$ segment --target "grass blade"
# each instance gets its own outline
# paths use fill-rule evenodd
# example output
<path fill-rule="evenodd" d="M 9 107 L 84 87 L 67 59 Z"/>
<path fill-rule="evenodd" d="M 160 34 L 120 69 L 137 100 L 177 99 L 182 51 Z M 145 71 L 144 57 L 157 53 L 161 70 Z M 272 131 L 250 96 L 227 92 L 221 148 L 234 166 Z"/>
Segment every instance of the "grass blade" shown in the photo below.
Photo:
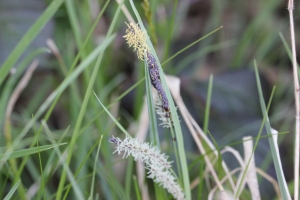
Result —
<path fill-rule="evenodd" d="M 213 82 L 213 75 L 210 75 L 208 89 L 206 102 L 205 113 L 204 119 L 203 132 L 206 133 L 207 133 L 209 120 L 210 110 L 211 98 L 212 94 Z"/>
<path fill-rule="evenodd" d="M 287 199 L 285 200 L 291 199 L 288 189 L 283 172 L 277 143 L 275 142 L 273 138 L 274 136 L 268 138 L 271 150 L 273 161 L 275 166 L 276 174 L 278 181 L 281 193 L 283 199 Z M 257 68 L 256 62 L 254 62 L 255 70 L 256 77 L 258 90 L 260 101 L 262 113 L 264 117 L 266 120 L 265 127 L 267 131 L 267 133 L 272 133 L 272 131 L 267 112 L 263 97 L 259 76 Z"/>
<path fill-rule="evenodd" d="M 111 43 L 114 37 L 113 35 L 106 40 L 91 53 L 86 59 L 81 62 L 79 66 L 75 69 L 71 75 L 63 81 L 57 89 L 53 91 L 43 104 L 40 107 L 34 116 L 27 124 L 14 141 L 12 147 L 8 149 L 7 150 L 5 154 L 0 161 L 0 167 L 1 169 L 4 163 L 5 163 L 7 159 L 13 151 L 13 148 L 17 147 L 20 142 L 36 121 L 48 107 L 56 97 L 59 94 L 63 91 L 71 84 L 74 79 L 78 77 L 81 72 L 89 66 L 92 61 L 94 61 L 94 60 L 99 53 L 105 50 L 107 46 Z"/>
<path fill-rule="evenodd" d="M 93 199 L 94 194 L 93 196 L 94 190 L 95 178 L 97 163 L 99 156 L 100 149 L 103 137 L 103 136 L 102 134 L 98 145 L 98 146 L 96 155 L 94 164 L 94 168 L 92 178 L 91 189 L 90 194 L 90 198 Z"/>
<path fill-rule="evenodd" d="M 20 183 L 20 179 L 13 187 L 9 192 L 4 199 L 5 200 L 10 200 L 12 196 L 18 187 Z"/>
<path fill-rule="evenodd" d="M 55 147 L 56 147 L 67 144 L 68 143 L 60 143 L 62 144 L 51 145 L 47 145 L 36 147 L 31 148 L 27 149 L 17 150 L 19 151 L 14 151 L 8 158 L 8 159 L 19 158 L 25 156 L 31 155 L 37 153 L 51 149 Z M 3 153 L 1 154 L 0 155 L 0 159 L 2 159 L 3 158 L 5 154 Z"/>
<path fill-rule="evenodd" d="M 27 47 L 30 45 L 33 40 L 46 24 L 55 13 L 64 1 L 65 0 L 55 0 L 51 2 L 51 3 L 40 17 L 27 32 L 22 38 L 18 44 L 10 54 L 9 56 L 0 68 L 0 85 L 2 84 L 5 78 L 9 72 L 10 70 L 18 60 Z"/>

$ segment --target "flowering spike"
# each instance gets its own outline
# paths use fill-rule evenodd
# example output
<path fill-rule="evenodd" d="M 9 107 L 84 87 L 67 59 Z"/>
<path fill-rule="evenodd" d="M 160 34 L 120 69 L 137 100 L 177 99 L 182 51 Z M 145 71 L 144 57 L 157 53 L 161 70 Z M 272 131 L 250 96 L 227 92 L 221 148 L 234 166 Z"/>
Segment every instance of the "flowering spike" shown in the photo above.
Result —
<path fill-rule="evenodd" d="M 161 167 L 159 166 L 151 166 L 149 169 L 148 174 L 147 172 L 148 176 L 147 177 L 152 179 L 161 186 L 167 189 L 169 193 L 171 193 L 175 198 L 179 200 L 183 200 L 185 199 L 180 186 L 179 185 L 176 181 L 175 177 L 172 175 L 170 171 L 161 169 Z"/>
<path fill-rule="evenodd" d="M 126 137 L 123 142 L 120 138 L 113 137 L 108 139 L 109 141 L 110 142 L 118 145 L 113 153 L 118 152 L 119 155 L 123 150 L 124 152 L 123 158 L 127 157 L 131 155 L 136 159 L 134 160 L 140 160 L 146 164 L 149 165 L 153 163 L 161 163 L 159 164 L 165 167 L 163 168 L 169 169 L 171 168 L 171 164 L 172 162 L 167 161 L 168 157 L 164 154 L 161 154 L 160 150 L 156 147 L 154 147 L 148 143 L 143 143 L 137 139 L 135 138 Z"/>
<path fill-rule="evenodd" d="M 167 97 L 165 92 L 162 86 L 160 77 L 159 68 L 155 58 L 152 53 L 151 53 L 149 48 L 146 43 L 146 41 L 149 37 L 147 35 L 146 31 L 144 31 L 140 28 L 138 24 L 133 23 L 127 24 L 128 23 L 125 24 L 129 27 L 126 29 L 126 33 L 124 37 L 131 48 L 132 45 L 134 49 L 134 51 L 137 51 L 138 58 L 142 60 L 146 59 L 145 58 L 145 52 L 147 61 L 148 71 L 152 85 L 156 90 L 160 99 L 160 105 L 161 109 L 159 109 L 158 113 L 161 117 L 163 127 L 167 127 L 169 128 L 172 121 L 171 116 L 168 98 Z"/>
<path fill-rule="evenodd" d="M 161 154 L 160 150 L 156 147 L 154 147 L 148 143 L 144 143 L 140 141 L 139 142 L 136 138 L 132 138 L 126 137 L 123 142 L 121 139 L 114 137 L 107 139 L 112 143 L 117 144 L 116 150 L 112 153 L 118 152 L 119 155 L 123 150 L 124 152 L 123 158 L 126 157 L 126 158 L 130 155 L 134 156 L 135 161 L 139 160 L 145 163 L 146 167 L 149 171 L 148 172 L 148 178 L 152 178 L 155 182 L 162 186 L 178 200 L 184 200 L 184 195 L 180 186 L 177 182 L 175 178 L 170 171 L 172 162 L 167 161 L 168 157 L 164 154 Z"/>

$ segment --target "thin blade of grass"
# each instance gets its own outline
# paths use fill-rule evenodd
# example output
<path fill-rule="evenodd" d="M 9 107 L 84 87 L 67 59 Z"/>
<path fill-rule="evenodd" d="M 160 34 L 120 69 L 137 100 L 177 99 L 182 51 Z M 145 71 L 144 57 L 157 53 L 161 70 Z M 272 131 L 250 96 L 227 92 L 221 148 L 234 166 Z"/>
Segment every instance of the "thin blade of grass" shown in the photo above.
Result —
<path fill-rule="evenodd" d="M 169 49 L 171 45 L 171 40 L 173 35 L 175 24 L 176 15 L 178 4 L 178 0 L 175 0 L 173 8 L 172 15 L 171 19 L 170 26 L 168 29 L 168 32 L 165 44 L 164 58 L 168 57 L 169 53 Z"/>
<path fill-rule="evenodd" d="M 44 166 L 44 174 L 41 174 L 41 181 L 43 181 L 43 183 L 41 184 L 47 185 L 48 180 L 51 178 L 54 172 L 57 168 L 58 167 L 59 159 L 56 158 L 56 153 L 55 151 L 51 151 L 49 155 L 47 157 L 47 161 L 45 165 Z M 41 196 L 45 196 L 49 197 L 51 193 L 48 189 L 46 186 L 45 191 L 40 190 L 39 189 L 35 199 L 41 199 Z M 61 143 L 67 134 L 69 130 L 70 127 L 67 127 L 65 131 L 61 134 L 57 143 Z M 27 159 L 29 158 L 27 155 L 26 159 L 24 159 L 26 162 L 23 161 L 20 166 L 19 170 L 19 174 L 21 174 L 25 165 L 26 163 L 27 165 Z M 39 136 L 40 132 L 37 132 L 35 136 L 35 137 L 39 138 Z M 33 141 L 37 140 L 35 139 L 33 139 Z M 34 145 L 35 142 L 33 142 Z M 46 199 L 48 198 L 43 198 Z"/>
<path fill-rule="evenodd" d="M 134 186 L 135 191 L 137 200 L 142 200 L 139 188 L 138 183 L 136 176 L 133 176 L 133 180 Z"/>
<path fill-rule="evenodd" d="M 94 93 L 95 96 L 102 107 L 109 116 L 113 121 L 120 129 L 124 134 L 126 134 L 127 137 L 131 137 L 131 136 L 123 127 L 113 116 L 108 110 L 102 103 L 96 94 Z"/>
<path fill-rule="evenodd" d="M 213 82 L 213 75 L 210 75 L 208 87 L 207 97 L 206 100 L 205 113 L 204 117 L 203 132 L 206 133 L 207 133 L 209 120 L 210 110 L 211 98 L 212 94 Z"/>
<path fill-rule="evenodd" d="M 72 157 L 72 153 L 74 149 L 77 139 L 79 135 L 79 132 L 84 116 L 92 92 L 92 88 L 95 82 L 102 60 L 104 53 L 105 52 L 101 52 L 98 58 L 96 63 L 91 77 L 90 78 L 88 85 L 87 90 L 84 97 L 79 114 L 76 123 L 76 127 L 75 125 L 74 131 L 70 144 L 69 149 L 69 153 L 66 161 L 67 165 L 69 165 Z M 118 17 L 120 12 L 120 6 L 119 6 L 114 16 L 113 20 L 109 29 L 107 33 L 106 39 L 110 37 L 111 37 L 113 29 L 115 26 Z M 63 172 L 60 181 L 56 199 L 59 200 L 61 199 L 62 190 L 63 188 L 66 176 L 66 172 L 64 170 Z"/>
<path fill-rule="evenodd" d="M 216 32 L 222 28 L 224 27 L 222 26 L 214 30 L 202 37 L 192 43 L 179 51 L 169 58 L 162 63 L 161 65 L 163 65 L 170 61 L 180 54 L 184 51 L 196 44 L 209 36 Z"/>
<path fill-rule="evenodd" d="M 240 183 L 244 182 L 245 176 L 246 178 L 246 173 L 248 170 L 248 168 L 250 164 L 250 160 L 251 160 L 258 145 L 259 140 L 264 137 L 261 136 L 263 129 L 263 127 L 267 119 L 267 115 L 266 115 L 262 117 L 264 118 L 263 119 L 257 136 L 255 139 L 255 143 L 253 149 L 253 151 L 251 157 L 247 163 L 246 167 L 245 168 L 244 172 L 242 176 L 241 182 Z M 269 111 L 271 104 L 275 91 L 275 87 L 274 87 L 271 93 L 269 100 L 268 105 L 266 109 L 267 113 Z M 239 186 L 238 184 L 237 194 L 239 194 L 242 186 L 242 184 L 240 184 Z M 270 134 L 270 137 L 272 137 L 272 134 Z M 245 139 L 244 141 L 246 142 Z"/>
<path fill-rule="evenodd" d="M 19 158 L 25 156 L 31 155 L 37 153 L 51 149 L 55 147 L 56 147 L 67 144 L 68 143 L 60 143 L 62 144 L 51 145 L 47 145 L 25 149 L 15 151 L 7 158 L 10 159 Z M 0 154 L 0 159 L 2 159 L 5 155 L 5 153 L 1 153 L 3 154 Z"/>
<path fill-rule="evenodd" d="M 92 153 L 97 146 L 100 142 L 101 138 L 100 139 L 96 141 L 94 145 L 92 146 L 87 154 L 82 161 L 80 165 L 76 171 L 74 175 L 75 179 L 77 177 L 84 164 L 86 164 L 87 161 L 90 157 Z M 66 200 L 69 192 L 71 188 L 72 185 L 69 185 L 67 188 L 67 189 L 64 196 L 63 200 Z M 107 131 L 102 134 L 105 135 L 109 132 Z M 113 127 L 112 125 L 109 130 Z M 97 168 L 99 167 L 95 168 L 95 169 L 99 169 Z M 113 184 L 117 184 L 119 183 L 115 183 Z"/>
<path fill-rule="evenodd" d="M 92 178 L 91 189 L 90 194 L 90 198 L 93 199 L 94 188 L 95 180 L 96 169 L 97 163 L 99 156 L 100 148 L 102 143 L 103 135 L 101 135 L 97 150 L 96 156 L 95 159 L 93 173 Z"/>
<path fill-rule="evenodd" d="M 0 110 L 4 111 L 5 109 L 6 111 L 7 104 L 10 97 L 10 94 L 14 87 L 14 86 L 23 74 L 24 71 L 32 61 L 35 58 L 39 55 L 44 53 L 48 53 L 49 51 L 50 50 L 45 48 L 41 48 L 37 50 L 28 55 L 24 60 L 22 60 L 17 68 L 18 69 L 16 73 L 10 78 L 9 79 L 5 85 L 2 92 L 1 91 L 0 106 Z M 0 115 L 0 119 L 4 119 L 4 116 L 5 112 L 1 112 Z"/>
<path fill-rule="evenodd" d="M 72 32 L 74 33 L 74 37 L 76 42 L 77 47 L 80 48 L 82 47 L 82 40 L 81 36 L 80 25 L 76 12 L 75 5 L 74 7 L 75 2 L 72 0 L 65 0 L 66 9 L 69 17 L 67 18 L 70 19 L 70 23 L 73 31 Z"/>
<path fill-rule="evenodd" d="M 284 45 L 286 51 L 289 57 L 291 62 L 292 62 L 293 58 L 292 57 L 292 53 L 290 48 L 286 40 L 281 32 L 279 34 L 282 41 Z M 298 73 L 298 77 L 299 75 L 299 64 L 297 62 Z"/>
<path fill-rule="evenodd" d="M 80 200 L 84 200 L 85 199 L 76 181 L 75 182 L 75 178 L 66 162 L 62 161 L 63 167 L 66 172 L 70 182 L 71 182 L 74 192 L 76 195 L 76 199 Z M 52 144 L 56 144 L 56 142 L 53 138 L 53 135 L 45 122 L 46 121 L 42 121 L 42 125 L 44 126 L 44 130 L 45 130 L 47 135 L 48 135 L 50 140 Z M 60 151 L 57 146 L 53 148 L 54 149 L 59 159 L 64 157 Z"/>
<path fill-rule="evenodd" d="M 214 145 L 215 149 L 216 147 L 217 155 L 216 172 L 218 172 L 218 176 L 220 180 L 225 174 L 225 173 L 222 166 L 222 162 L 223 160 L 220 148 L 218 145 L 217 141 L 214 138 L 212 134 L 208 131 L 207 132 L 207 133 L 212 141 Z M 207 146 L 206 149 L 208 149 Z M 208 153 L 207 154 L 208 156 Z"/>
<path fill-rule="evenodd" d="M 46 24 L 55 13 L 64 1 L 65 0 L 53 0 L 51 3 L 40 17 L 25 34 L 14 49 L 10 54 L 9 56 L 0 68 L 0 84 L 1 86 L 3 82 L 10 70 L 18 60 L 27 47 L 30 45 L 33 40 Z"/>
<path fill-rule="evenodd" d="M 4 200 L 10 200 L 18 187 L 20 183 L 20 179 L 13 187 L 5 197 Z"/>
<path fill-rule="evenodd" d="M 226 48 L 234 46 L 237 43 L 236 40 L 230 40 L 223 42 L 207 46 L 206 46 L 202 48 L 199 47 L 199 50 L 192 52 L 188 55 L 184 57 L 177 63 L 175 64 L 177 65 L 171 68 L 168 68 L 168 71 L 170 71 L 170 74 L 180 74 L 181 71 L 186 67 L 192 65 L 193 62 L 202 59 L 202 57 L 204 58 L 209 54 L 213 52 L 216 52 Z M 161 64 L 164 66 L 165 62 Z"/>
<path fill-rule="evenodd" d="M 278 150 L 278 145 L 274 141 L 272 138 L 268 137 L 269 142 L 271 150 L 273 161 L 275 166 L 276 174 L 278 181 L 280 189 L 282 196 L 282 198 L 287 200 L 290 199 L 291 199 L 286 182 L 282 167 L 280 156 Z M 261 107 L 262 113 L 263 115 L 266 119 L 265 127 L 268 133 L 272 133 L 271 128 L 271 126 L 268 117 L 266 107 L 265 105 L 262 91 L 260 81 L 257 67 L 256 62 L 254 62 L 256 78 L 259 96 Z"/>
<path fill-rule="evenodd" d="M 62 92 L 71 84 L 74 79 L 78 77 L 81 72 L 90 65 L 90 64 L 96 57 L 101 52 L 105 50 L 107 46 L 111 43 L 114 37 L 115 36 L 110 36 L 112 37 L 107 38 L 107 40 L 103 41 L 102 45 L 99 45 L 86 59 L 82 61 L 78 67 L 72 72 L 72 74 L 61 83 L 56 90 L 55 89 L 40 107 L 34 116 L 26 125 L 15 140 L 14 141 L 12 147 L 11 147 L 6 151 L 5 156 L 2 157 L 0 161 L 0 167 L 1 169 L 4 163 L 5 163 L 7 159 L 13 151 L 13 148 L 17 147 L 20 142 L 36 121 L 48 107 L 53 101 L 56 97 L 56 96 Z"/>
<path fill-rule="evenodd" d="M 240 40 L 235 52 L 234 56 L 230 65 L 236 68 L 243 65 L 247 64 L 249 63 L 245 63 L 246 57 L 247 54 L 245 53 L 255 38 L 252 37 L 256 35 L 257 34 L 253 34 L 259 30 L 259 28 L 263 26 L 263 23 L 265 23 L 262 19 L 266 19 L 271 18 L 271 15 L 278 6 L 280 2 L 274 1 L 266 1 L 265 4 L 264 9 L 265 7 L 264 12 L 258 12 L 254 19 L 247 27 L 243 32 L 242 38 Z"/>
<path fill-rule="evenodd" d="M 134 164 L 134 160 L 132 156 L 127 159 L 126 173 L 125 171 L 126 174 L 125 179 L 125 192 L 128 197 L 132 196 L 130 195 L 132 182 L 132 176 Z"/>

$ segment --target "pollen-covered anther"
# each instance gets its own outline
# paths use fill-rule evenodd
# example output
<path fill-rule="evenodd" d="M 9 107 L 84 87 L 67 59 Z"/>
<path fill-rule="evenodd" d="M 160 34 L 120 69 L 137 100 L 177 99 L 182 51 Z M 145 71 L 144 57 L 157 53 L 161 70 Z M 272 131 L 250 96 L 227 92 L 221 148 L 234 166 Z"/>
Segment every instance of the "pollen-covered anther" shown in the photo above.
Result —
<path fill-rule="evenodd" d="M 136 51 L 137 51 L 137 55 L 139 59 L 144 60 L 144 56 L 145 52 L 149 52 L 149 48 L 146 43 L 146 40 L 149 38 L 146 31 L 144 31 L 140 28 L 138 24 L 133 23 L 127 24 L 127 23 L 125 24 L 129 27 L 126 30 L 125 34 L 123 37 L 126 39 L 129 46 L 129 47 L 133 46 L 135 52 Z"/>

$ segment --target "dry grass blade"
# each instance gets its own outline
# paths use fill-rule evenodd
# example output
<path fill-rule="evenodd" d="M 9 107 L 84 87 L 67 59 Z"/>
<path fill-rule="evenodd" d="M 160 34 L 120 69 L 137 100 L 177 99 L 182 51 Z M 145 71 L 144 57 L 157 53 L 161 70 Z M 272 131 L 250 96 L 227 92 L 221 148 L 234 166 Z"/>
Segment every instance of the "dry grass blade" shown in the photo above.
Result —
<path fill-rule="evenodd" d="M 277 181 L 271 176 L 266 173 L 262 170 L 258 168 L 256 168 L 256 172 L 270 182 L 273 186 L 275 191 L 278 198 L 278 199 L 282 199 L 279 186 Z"/>
<path fill-rule="evenodd" d="M 237 168 L 233 170 L 226 174 L 226 176 L 222 178 L 221 183 L 223 183 L 229 179 L 236 173 L 242 170 L 240 169 L 242 168 Z M 218 189 L 216 185 L 210 192 L 208 196 L 208 200 L 213 200 L 216 192 L 217 192 L 217 188 Z M 233 199 L 233 198 L 234 197 L 230 198 Z"/>
<path fill-rule="evenodd" d="M 249 163 L 248 166 L 246 174 L 246 181 L 251 193 L 252 199 L 260 200 L 261 199 L 259 189 L 256 171 L 255 161 L 254 160 L 253 147 L 253 142 L 252 137 L 245 137 L 243 138 L 244 142 L 243 141 L 244 149 L 244 157 L 245 163 Z"/>
<path fill-rule="evenodd" d="M 10 144 L 11 143 L 10 124 L 10 119 L 12 111 L 17 100 L 24 89 L 27 85 L 32 75 L 32 74 L 38 65 L 40 63 L 36 60 L 34 60 L 25 73 L 25 74 L 13 92 L 8 103 L 5 116 L 5 129 L 4 131 L 6 139 L 6 142 Z"/>
<path fill-rule="evenodd" d="M 175 101 L 186 123 L 187 123 L 188 120 L 189 125 L 191 122 L 191 125 L 187 127 L 189 128 L 196 143 L 199 149 L 199 151 L 201 146 L 203 147 L 201 143 L 200 138 L 203 139 L 213 152 L 217 158 L 218 153 L 214 150 L 216 149 L 209 139 L 208 139 L 206 135 L 193 118 L 187 109 L 184 103 L 180 94 L 180 79 L 176 77 L 172 76 L 168 76 L 168 85 L 171 91 Z M 226 165 L 224 161 L 222 161 L 222 166 L 225 172 L 229 173 L 228 167 Z M 233 190 L 234 188 L 234 183 L 233 179 L 229 176 L 229 182 L 232 188 Z M 204 154 L 205 154 L 205 150 L 204 152 L 200 152 Z M 198 134 L 200 135 L 198 137 L 197 133 Z M 219 187 L 222 188 L 224 187 Z"/>
<path fill-rule="evenodd" d="M 196 131 L 193 126 L 190 120 L 189 121 L 188 111 L 185 105 L 184 104 L 182 99 L 180 95 L 180 79 L 176 77 L 168 76 L 166 76 L 167 83 L 169 88 L 180 111 L 184 120 L 192 135 L 194 139 L 194 140 L 198 147 L 200 152 L 204 155 L 205 155 L 204 158 L 208 168 L 212 175 L 216 183 L 221 191 L 224 190 L 223 186 L 222 186 L 215 170 L 214 169 L 212 164 L 209 158 L 206 154 L 205 148 L 203 146 L 198 136 Z"/>
<path fill-rule="evenodd" d="M 134 19 L 133 18 L 129 12 L 127 8 L 123 3 L 125 1 L 120 0 L 116 0 L 119 5 L 120 5 L 122 4 L 121 8 L 124 14 L 129 22 L 135 23 Z"/>
<path fill-rule="evenodd" d="M 228 146 L 227 146 L 220 152 L 223 154 L 227 152 L 232 153 L 235 158 L 236 158 L 240 165 L 242 170 L 241 171 L 240 175 L 239 175 L 237 183 L 234 189 L 234 195 L 237 199 L 240 194 L 242 190 L 245 186 L 245 180 L 243 180 L 243 175 L 245 172 L 246 165 L 239 152 L 236 150 Z"/>
<path fill-rule="evenodd" d="M 295 40 L 294 27 L 293 10 L 294 6 L 293 4 L 293 0 L 289 0 L 288 5 L 289 14 L 290 22 L 291 42 L 292 47 L 293 67 L 294 84 L 295 100 L 295 106 L 296 116 L 295 121 L 296 119 L 295 126 L 295 132 L 296 130 L 295 137 L 295 151 L 294 156 L 295 154 L 294 161 L 294 199 L 299 199 L 299 158 L 300 152 L 299 154 L 300 148 L 300 121 L 299 123 L 300 118 L 299 91 L 299 84 L 297 67 L 296 54 Z"/>
<path fill-rule="evenodd" d="M 47 39 L 46 43 L 47 45 L 51 50 L 53 54 L 56 58 L 59 63 L 60 68 L 61 66 L 62 72 L 65 74 L 63 75 L 67 75 L 67 71 L 68 71 L 65 63 L 58 48 L 57 47 L 57 46 L 53 40 L 51 39 Z"/>

